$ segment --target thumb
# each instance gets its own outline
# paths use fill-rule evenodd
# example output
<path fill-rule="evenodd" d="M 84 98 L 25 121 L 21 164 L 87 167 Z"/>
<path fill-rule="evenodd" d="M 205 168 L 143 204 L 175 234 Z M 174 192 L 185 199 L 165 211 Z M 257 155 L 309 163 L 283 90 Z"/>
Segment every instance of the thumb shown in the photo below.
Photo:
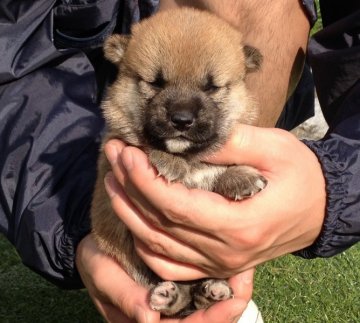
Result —
<path fill-rule="evenodd" d="M 206 162 L 218 164 L 243 164 L 255 167 L 255 168 L 269 170 L 276 161 L 283 160 L 284 153 L 287 153 L 294 144 L 302 144 L 296 137 L 287 131 L 275 128 L 264 128 L 247 125 L 239 125 L 232 134 L 225 144 L 221 149 L 205 159 Z"/>
<path fill-rule="evenodd" d="M 100 312 L 107 321 L 112 322 L 127 322 L 131 320 L 141 323 L 159 322 L 160 318 L 160 314 L 151 309 L 148 302 L 148 289 L 135 283 L 115 260 L 99 250 L 91 234 L 90 234 L 81 241 L 77 251 L 77 267 L 84 283 L 88 290 L 90 296 Z"/>
<path fill-rule="evenodd" d="M 111 308 L 119 310 L 129 318 L 141 323 L 150 322 L 158 322 L 160 319 L 160 314 L 152 310 L 149 305 L 148 296 L 149 291 L 145 288 L 137 284 L 121 269 L 114 271 L 115 276 L 111 275 L 111 281 L 104 282 L 103 289 L 107 293 L 109 309 Z M 110 310 L 109 312 L 105 314 L 111 314 Z"/>
<path fill-rule="evenodd" d="M 229 277 L 229 282 L 234 292 L 235 297 L 242 299 L 243 299 L 247 302 L 249 302 L 252 296 L 253 289 L 254 279 L 255 268 L 250 268 L 230 278 Z"/>

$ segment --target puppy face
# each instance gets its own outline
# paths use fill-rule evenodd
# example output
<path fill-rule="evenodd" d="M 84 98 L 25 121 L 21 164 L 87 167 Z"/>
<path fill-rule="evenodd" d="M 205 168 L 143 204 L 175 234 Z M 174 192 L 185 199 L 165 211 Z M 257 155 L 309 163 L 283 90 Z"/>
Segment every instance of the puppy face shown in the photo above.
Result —
<path fill-rule="evenodd" d="M 241 34 L 227 23 L 208 13 L 188 8 L 160 13 L 134 26 L 131 36 L 114 35 L 107 40 L 104 47 L 105 56 L 119 67 L 119 76 L 110 88 L 103 106 L 105 116 L 108 122 L 112 136 L 119 137 L 131 144 L 183 155 L 192 155 L 217 149 L 227 138 L 237 122 L 251 124 L 256 121 L 257 113 L 255 106 L 248 94 L 244 83 L 246 74 L 260 67 L 261 56 L 255 48 L 243 46 Z"/>

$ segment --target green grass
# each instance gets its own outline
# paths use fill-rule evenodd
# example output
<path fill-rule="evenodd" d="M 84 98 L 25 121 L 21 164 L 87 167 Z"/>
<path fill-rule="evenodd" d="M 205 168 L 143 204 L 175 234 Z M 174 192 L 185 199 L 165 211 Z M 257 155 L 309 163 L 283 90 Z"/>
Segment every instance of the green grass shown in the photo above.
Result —
<path fill-rule="evenodd" d="M 57 288 L 23 266 L 13 247 L 0 234 L 0 323 L 50 323 L 54 322 L 65 323 L 87 322 L 92 323 L 102 322 L 101 318 L 93 306 L 88 294 L 84 291 L 65 291 Z"/>
<path fill-rule="evenodd" d="M 339 323 L 360 322 L 360 243 L 358 245 L 338 256 L 328 259 L 305 260 L 289 255 L 273 261 L 258 267 L 255 281 L 254 300 L 258 305 L 266 322 L 290 323 L 323 322 Z M 22 265 L 14 249 L 4 238 L 0 235 L 0 323 L 19 323 L 48 322 L 65 323 L 86 322 L 93 323 L 102 322 L 85 291 L 64 291 L 57 288 L 36 275 Z"/>
<path fill-rule="evenodd" d="M 360 322 L 360 243 L 340 255 L 327 259 L 306 260 L 289 255 L 273 261 L 258 267 L 255 284 L 254 299 L 259 306 L 266 322 L 332 322 L 337 323 Z"/>
<path fill-rule="evenodd" d="M 316 4 L 318 18 L 315 24 L 311 30 L 310 33 L 310 35 L 312 35 L 321 29 L 322 29 L 322 20 L 320 10 L 319 0 L 315 0 Z"/>

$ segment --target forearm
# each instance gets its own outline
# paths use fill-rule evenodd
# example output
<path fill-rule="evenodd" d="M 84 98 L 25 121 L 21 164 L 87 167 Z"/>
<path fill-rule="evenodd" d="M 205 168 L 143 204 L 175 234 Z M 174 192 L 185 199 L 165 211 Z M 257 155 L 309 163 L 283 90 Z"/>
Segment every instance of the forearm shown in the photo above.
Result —
<path fill-rule="evenodd" d="M 218 1 L 200 0 L 194 1 L 178 0 L 161 0 L 160 5 L 160 11 L 185 5 L 193 6 L 213 12 L 222 17 L 241 31 L 244 35 L 244 41 L 260 50 L 264 58 L 261 71 L 249 75 L 247 82 L 249 88 L 259 103 L 260 113 L 259 126 L 274 126 L 289 96 L 293 91 L 301 75 L 306 49 L 310 24 L 299 0 L 282 0 L 269 2 L 259 0 L 253 1 L 249 0 L 237 1 L 233 0 L 227 1 Z"/>

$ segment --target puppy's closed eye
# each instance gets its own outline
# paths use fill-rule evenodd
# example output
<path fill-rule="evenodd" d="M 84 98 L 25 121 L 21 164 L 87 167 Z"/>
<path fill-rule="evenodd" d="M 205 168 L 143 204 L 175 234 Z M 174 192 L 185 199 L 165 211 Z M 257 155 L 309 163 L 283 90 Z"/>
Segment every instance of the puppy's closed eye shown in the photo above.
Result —
<path fill-rule="evenodd" d="M 218 90 L 222 88 L 222 87 L 217 85 L 214 83 L 214 79 L 212 75 L 208 75 L 206 81 L 206 82 L 201 88 L 202 91 L 207 93 L 210 94 L 217 92 Z"/>
<path fill-rule="evenodd" d="M 144 78 L 139 75 L 138 76 L 138 83 L 140 91 L 146 96 L 144 97 L 150 98 L 154 97 L 154 96 L 165 88 L 167 84 L 167 82 L 164 78 L 161 72 L 157 73 L 155 78 L 151 80 L 151 79 Z"/>
<path fill-rule="evenodd" d="M 165 80 L 163 75 L 162 72 L 158 72 L 154 80 L 148 82 L 153 88 L 158 89 L 164 89 L 167 83 L 167 81 Z"/>

